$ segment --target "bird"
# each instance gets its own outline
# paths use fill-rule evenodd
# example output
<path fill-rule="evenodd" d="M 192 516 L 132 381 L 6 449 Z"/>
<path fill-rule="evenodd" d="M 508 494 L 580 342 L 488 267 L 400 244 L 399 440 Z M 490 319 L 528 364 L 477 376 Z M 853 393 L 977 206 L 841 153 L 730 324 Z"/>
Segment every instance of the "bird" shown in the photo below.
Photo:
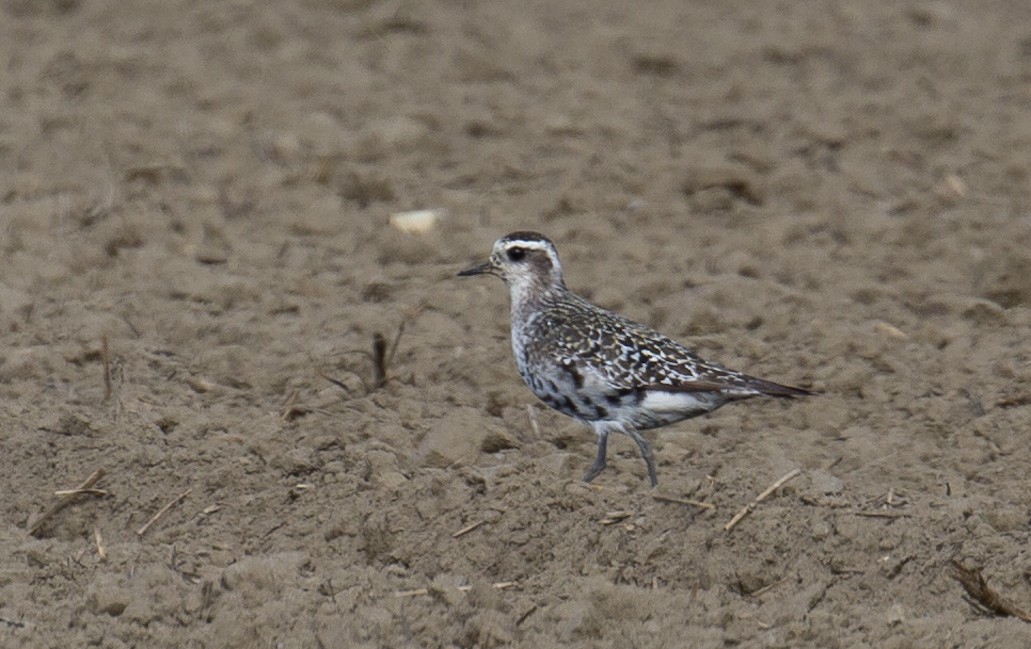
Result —
<path fill-rule="evenodd" d="M 681 344 L 650 327 L 597 306 L 567 288 L 556 246 L 542 233 L 519 230 L 496 240 L 488 260 L 458 272 L 460 277 L 488 274 L 500 277 L 509 290 L 511 344 L 518 372 L 531 391 L 549 407 L 591 426 L 597 438 L 597 455 L 581 479 L 589 483 L 605 469 L 609 434 L 624 433 L 634 440 L 646 465 L 651 487 L 659 485 L 653 450 L 641 432 L 709 413 L 728 403 L 760 396 L 791 398 L 812 395 L 812 391 L 757 378 L 705 360 Z"/>

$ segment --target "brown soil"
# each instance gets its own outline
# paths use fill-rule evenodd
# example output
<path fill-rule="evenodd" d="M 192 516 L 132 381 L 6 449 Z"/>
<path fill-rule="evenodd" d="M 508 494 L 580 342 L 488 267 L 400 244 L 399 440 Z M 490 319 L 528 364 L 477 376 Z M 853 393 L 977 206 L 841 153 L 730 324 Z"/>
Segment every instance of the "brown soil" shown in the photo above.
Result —
<path fill-rule="evenodd" d="M 6 647 L 719 647 L 1027 647 L 1031 624 L 977 611 L 948 572 L 953 558 L 981 568 L 992 587 L 1031 608 L 1031 108 L 1031 3 L 863 2 L 502 2 L 327 0 L 262 3 L 136 2 L 121 0 L 11 0 L 0 12 L 0 449 L 0 646 Z M 613 440 L 609 468 L 589 487 L 578 481 L 595 450 L 587 428 L 535 405 L 537 432 L 508 345 L 505 289 L 494 279 L 457 280 L 454 271 L 486 255 L 495 237 L 516 229 L 543 230 L 561 247 L 570 286 L 606 306 L 652 324 L 729 366 L 820 391 L 823 396 L 793 403 L 757 400 L 653 433 L 662 484 L 653 492 L 630 440 Z M 391 212 L 444 208 L 448 218 L 430 235 L 401 234 L 386 225 Z M 377 332 L 390 340 L 405 326 L 384 387 L 373 390 L 368 351 Z M 795 467 L 802 472 L 728 533 L 723 525 L 767 486 Z M 30 534 L 43 512 L 99 468 L 104 495 L 80 495 Z M 161 507 L 189 490 L 142 535 L 136 533 Z M 657 495 L 708 502 L 714 510 L 653 498 Z M 104 338 L 109 344 L 111 385 L 105 399 Z"/>

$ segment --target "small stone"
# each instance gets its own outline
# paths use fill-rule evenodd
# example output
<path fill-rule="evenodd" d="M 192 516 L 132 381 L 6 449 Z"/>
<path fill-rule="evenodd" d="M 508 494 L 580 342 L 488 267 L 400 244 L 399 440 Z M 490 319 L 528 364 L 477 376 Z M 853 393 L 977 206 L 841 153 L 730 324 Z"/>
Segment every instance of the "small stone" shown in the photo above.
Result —
<path fill-rule="evenodd" d="M 119 585 L 111 576 L 99 576 L 96 582 L 91 587 L 87 596 L 86 603 L 87 609 L 98 615 L 105 614 L 114 617 L 120 616 L 128 606 L 133 597 L 129 590 Z"/>
<path fill-rule="evenodd" d="M 519 444 L 505 429 L 499 428 L 486 435 L 482 440 L 480 450 L 485 453 L 495 453 L 504 450 L 518 448 Z"/>
<path fill-rule="evenodd" d="M 440 220 L 445 214 L 444 210 L 438 209 L 425 209 L 412 211 L 395 213 L 390 216 L 389 223 L 392 227 L 402 232 L 410 234 L 421 234 L 429 231 L 435 228 Z"/>
<path fill-rule="evenodd" d="M 373 480 L 380 486 L 388 490 L 392 490 L 398 488 L 408 481 L 408 478 L 403 474 L 397 471 L 388 471 L 376 475 Z"/>
<path fill-rule="evenodd" d="M 887 616 L 887 621 L 889 626 L 895 626 L 901 623 L 905 620 L 905 614 L 904 607 L 899 603 L 894 603 L 889 609 Z"/>
<path fill-rule="evenodd" d="M 829 495 L 836 495 L 842 493 L 844 489 L 844 484 L 842 480 L 825 471 L 819 470 L 815 470 L 810 473 L 810 478 L 813 489 L 822 494 Z"/>
<path fill-rule="evenodd" d="M 348 222 L 348 216 L 343 209 L 340 198 L 336 196 L 331 195 L 320 197 L 308 204 L 305 209 L 293 215 L 291 225 L 292 230 L 297 234 L 305 236 L 312 235 L 329 235 L 338 233 Z"/>
<path fill-rule="evenodd" d="M 999 506 L 988 509 L 981 514 L 981 518 L 994 528 L 997 531 L 1001 533 L 1014 533 L 1022 530 L 1026 530 L 1031 522 L 1026 508 L 1020 507 L 1012 507 Z"/>
<path fill-rule="evenodd" d="M 446 415 L 432 424 L 420 447 L 422 462 L 425 466 L 443 468 L 451 465 L 460 460 L 473 461 L 480 455 L 485 443 L 489 438 L 502 436 L 506 433 L 490 419 L 473 408 L 463 407 L 453 409 Z"/>
<path fill-rule="evenodd" d="M 543 470 L 559 476 L 568 476 L 574 472 L 575 458 L 573 454 L 565 452 L 556 452 L 539 459 L 537 463 Z"/>
<path fill-rule="evenodd" d="M 723 188 L 736 198 L 743 198 L 746 202 L 756 205 L 763 205 L 765 198 L 765 191 L 758 179 L 744 166 L 725 165 L 721 166 L 696 167 L 688 170 L 680 187 L 685 195 L 690 196 L 708 189 Z"/>
<path fill-rule="evenodd" d="M 231 591 L 245 589 L 274 591 L 297 579 L 300 569 L 311 559 L 306 552 L 283 552 L 274 554 L 242 558 L 240 561 L 228 566 L 222 571 L 221 582 L 226 589 Z"/>
<path fill-rule="evenodd" d="M 830 525 L 826 521 L 818 520 L 813 523 L 811 530 L 811 534 L 815 540 L 822 540 L 828 537 L 833 531 Z"/>

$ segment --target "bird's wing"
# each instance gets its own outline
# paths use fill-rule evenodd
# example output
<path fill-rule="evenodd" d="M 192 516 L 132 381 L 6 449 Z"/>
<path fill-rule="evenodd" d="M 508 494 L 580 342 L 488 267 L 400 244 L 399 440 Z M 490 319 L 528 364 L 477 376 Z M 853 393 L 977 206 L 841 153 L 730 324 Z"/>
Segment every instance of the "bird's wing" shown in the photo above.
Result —
<path fill-rule="evenodd" d="M 730 399 L 745 398 L 762 394 L 773 396 L 800 396 L 811 393 L 806 390 L 778 384 L 751 376 L 703 359 L 683 345 L 644 325 L 617 316 L 622 322 L 600 321 L 593 324 L 588 338 L 603 341 L 611 341 L 608 348 L 581 355 L 577 361 L 595 365 L 590 370 L 602 373 L 608 382 L 619 389 L 687 393 L 719 393 Z"/>
<path fill-rule="evenodd" d="M 572 296 L 582 302 L 574 309 L 566 305 L 556 305 L 532 321 L 529 330 L 524 332 L 534 344 L 560 352 L 559 364 L 570 376 L 574 384 L 591 383 L 594 389 L 617 395 L 650 391 L 717 394 L 724 399 L 745 398 L 762 394 L 774 396 L 800 396 L 811 393 L 803 389 L 780 385 L 725 368 L 718 364 L 704 360 L 683 345 L 649 327 L 613 313 L 601 310 L 582 299 Z"/>

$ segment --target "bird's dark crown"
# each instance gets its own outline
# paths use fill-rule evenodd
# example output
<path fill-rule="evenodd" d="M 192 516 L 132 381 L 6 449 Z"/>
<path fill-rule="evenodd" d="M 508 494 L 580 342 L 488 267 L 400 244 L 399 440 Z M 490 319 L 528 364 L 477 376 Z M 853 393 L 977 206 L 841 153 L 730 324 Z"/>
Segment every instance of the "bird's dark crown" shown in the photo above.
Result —
<path fill-rule="evenodd" d="M 532 243 L 545 244 L 554 247 L 554 244 L 547 237 L 540 233 L 533 231 L 519 231 L 508 234 L 501 239 L 501 243 L 505 244 L 514 243 Z"/>

